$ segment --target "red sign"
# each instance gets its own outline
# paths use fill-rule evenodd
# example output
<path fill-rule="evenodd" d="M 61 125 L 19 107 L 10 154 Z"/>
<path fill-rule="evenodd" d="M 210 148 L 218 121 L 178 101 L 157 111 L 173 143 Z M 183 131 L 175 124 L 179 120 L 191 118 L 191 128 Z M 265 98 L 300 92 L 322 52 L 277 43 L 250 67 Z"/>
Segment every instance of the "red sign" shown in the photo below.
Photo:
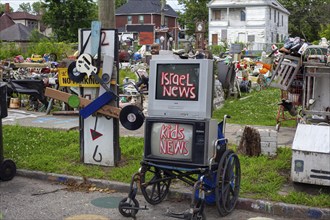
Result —
<path fill-rule="evenodd" d="M 191 99 L 195 99 L 196 97 L 196 90 L 195 92 L 196 87 L 190 80 L 190 75 L 189 73 L 183 74 L 179 74 L 166 72 L 162 72 L 161 75 L 161 81 L 160 85 L 162 86 L 162 96 L 176 97 L 180 98 Z"/>
<path fill-rule="evenodd" d="M 161 128 L 160 135 L 160 150 L 160 154 L 173 155 L 182 155 L 186 156 L 189 155 L 189 151 L 187 146 L 188 140 L 185 139 L 185 130 L 178 124 L 173 125 L 167 124 L 163 124 Z"/>

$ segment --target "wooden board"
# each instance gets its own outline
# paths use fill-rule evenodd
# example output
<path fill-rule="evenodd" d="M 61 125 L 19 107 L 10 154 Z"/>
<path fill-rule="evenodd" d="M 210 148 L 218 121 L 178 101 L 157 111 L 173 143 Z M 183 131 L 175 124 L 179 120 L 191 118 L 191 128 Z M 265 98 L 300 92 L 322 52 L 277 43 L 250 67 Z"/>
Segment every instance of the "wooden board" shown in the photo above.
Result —
<path fill-rule="evenodd" d="M 50 88 L 46 88 L 45 92 L 45 96 L 52 98 L 68 103 L 68 101 L 69 97 L 73 94 L 66 93 L 55 89 Z M 108 105 L 104 105 L 102 108 L 97 111 L 97 113 L 103 114 L 103 115 L 112 117 L 119 118 L 119 116 L 121 109 L 113 106 Z M 80 102 L 79 107 L 81 107 L 83 108 L 88 105 L 93 101 L 88 99 L 87 99 L 80 97 L 79 96 Z"/>
<path fill-rule="evenodd" d="M 279 88 L 283 90 L 288 90 L 300 69 L 301 65 L 301 58 L 288 55 L 283 55 L 280 60 L 275 71 L 272 76 L 269 85 L 272 87 Z"/>

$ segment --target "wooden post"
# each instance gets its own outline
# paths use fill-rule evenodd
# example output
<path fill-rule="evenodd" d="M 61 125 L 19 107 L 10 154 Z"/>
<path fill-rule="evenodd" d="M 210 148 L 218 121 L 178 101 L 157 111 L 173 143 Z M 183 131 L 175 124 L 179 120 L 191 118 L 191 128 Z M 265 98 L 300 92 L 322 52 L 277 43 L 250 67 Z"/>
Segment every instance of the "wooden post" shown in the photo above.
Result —
<path fill-rule="evenodd" d="M 100 0 L 98 1 L 99 7 L 99 22 L 100 20 L 102 24 L 102 28 L 114 28 L 116 27 L 115 20 L 115 1 L 113 0 Z"/>
<path fill-rule="evenodd" d="M 98 1 L 99 11 L 99 21 L 100 21 L 102 25 L 101 27 L 105 29 L 116 28 L 115 15 L 115 0 L 100 0 Z M 121 157 L 121 155 L 119 143 L 119 122 L 118 118 L 113 118 L 113 130 L 114 157 L 116 162 L 120 161 Z M 112 75 L 111 81 L 116 83 L 110 87 L 112 91 L 116 94 L 118 94 L 118 91 L 116 85 L 120 84 L 119 83 L 119 71 L 118 48 L 118 38 L 116 35 L 116 39 L 115 54 L 114 61 L 115 59 L 115 66 L 114 71 Z M 113 105 L 116 107 L 119 106 L 119 100 L 110 103 Z"/>

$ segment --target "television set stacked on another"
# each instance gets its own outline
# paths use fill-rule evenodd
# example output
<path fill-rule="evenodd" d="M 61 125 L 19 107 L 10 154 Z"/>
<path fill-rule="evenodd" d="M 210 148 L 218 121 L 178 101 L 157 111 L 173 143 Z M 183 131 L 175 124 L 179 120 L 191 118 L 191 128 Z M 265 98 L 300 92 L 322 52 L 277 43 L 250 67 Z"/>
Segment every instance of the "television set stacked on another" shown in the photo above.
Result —
<path fill-rule="evenodd" d="M 207 59 L 181 60 L 175 59 L 171 60 L 157 59 L 150 61 L 149 87 L 148 104 L 148 116 L 145 122 L 145 135 L 144 160 L 157 163 L 168 164 L 178 167 L 204 167 L 209 165 L 210 158 L 214 155 L 215 149 L 214 144 L 217 139 L 217 124 L 216 120 L 211 119 L 212 115 L 213 93 L 213 61 Z"/>

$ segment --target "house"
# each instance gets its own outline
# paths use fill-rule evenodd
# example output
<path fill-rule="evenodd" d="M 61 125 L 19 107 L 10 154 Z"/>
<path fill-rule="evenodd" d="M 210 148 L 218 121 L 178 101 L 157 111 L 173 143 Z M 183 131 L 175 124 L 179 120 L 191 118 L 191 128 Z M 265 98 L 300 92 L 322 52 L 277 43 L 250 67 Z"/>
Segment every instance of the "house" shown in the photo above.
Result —
<path fill-rule="evenodd" d="M 46 29 L 41 23 L 41 15 L 33 15 L 26 12 L 10 12 L 10 8 L 9 3 L 5 3 L 5 11 L 0 16 L 0 29 L 1 35 L 0 40 L 5 41 L 26 42 L 28 37 L 30 37 L 32 30 L 37 29 L 41 33 L 45 33 Z M 14 38 L 11 36 L 15 36 Z"/>
<path fill-rule="evenodd" d="M 209 13 L 209 45 L 218 45 L 222 42 L 225 42 L 229 44 L 236 43 L 243 43 L 247 46 L 249 50 L 255 50 L 260 51 L 264 50 L 269 51 L 272 44 L 282 42 L 288 37 L 288 23 L 289 11 L 282 6 L 277 0 L 213 0 L 208 3 Z"/>
<path fill-rule="evenodd" d="M 116 27 L 119 33 L 128 33 L 126 32 L 134 33 L 134 38 L 139 40 L 139 44 L 144 45 L 150 45 L 154 43 L 162 43 L 166 45 L 165 43 L 172 39 L 176 42 L 178 33 L 177 23 L 178 14 L 168 5 L 162 0 L 128 0 L 128 2 L 120 7 L 116 11 Z"/>

